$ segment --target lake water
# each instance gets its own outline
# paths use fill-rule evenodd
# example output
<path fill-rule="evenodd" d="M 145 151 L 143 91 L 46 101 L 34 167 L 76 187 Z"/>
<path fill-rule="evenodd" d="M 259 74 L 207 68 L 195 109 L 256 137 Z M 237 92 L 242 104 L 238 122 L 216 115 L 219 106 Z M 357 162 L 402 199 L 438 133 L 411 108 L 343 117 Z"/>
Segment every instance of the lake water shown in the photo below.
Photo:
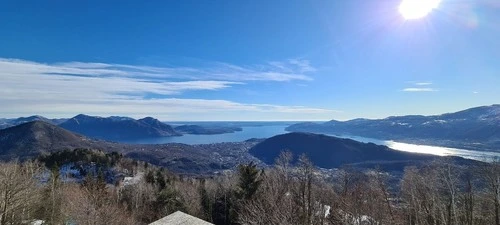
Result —
<path fill-rule="evenodd" d="M 286 133 L 285 128 L 289 125 L 274 125 L 251 126 L 243 126 L 241 132 L 211 135 L 186 135 L 175 137 L 165 137 L 157 138 L 141 139 L 130 141 L 126 143 L 147 144 L 180 143 L 189 144 L 205 144 L 223 142 L 238 142 L 247 140 L 253 138 L 268 138 L 277 135 Z M 409 152 L 430 154 L 442 156 L 460 156 L 465 158 L 483 161 L 490 161 L 500 159 L 500 153 L 495 152 L 478 151 L 463 149 L 424 145 L 409 144 L 387 140 L 381 140 L 356 136 L 336 136 L 343 138 L 349 138 L 358 141 L 368 143 L 369 142 L 380 145 L 385 145 L 396 150 Z"/>
<path fill-rule="evenodd" d="M 268 138 L 280 134 L 286 133 L 285 128 L 289 125 L 268 125 L 264 126 L 243 126 L 242 131 L 231 133 L 208 135 L 195 135 L 187 134 L 182 136 L 151 138 L 128 141 L 126 143 L 149 144 L 177 143 L 192 144 L 204 144 L 224 142 L 238 142 L 247 140 L 253 138 Z"/>
<path fill-rule="evenodd" d="M 361 137 L 355 136 L 338 136 L 336 137 L 347 138 L 366 143 L 371 143 L 388 146 L 390 148 L 400 151 L 428 154 L 443 156 L 459 156 L 464 158 L 471 159 L 488 162 L 497 161 L 500 157 L 500 152 L 480 151 L 471 150 L 455 148 L 437 146 L 423 145 L 411 144 L 393 141 L 391 140 L 381 140 L 370 138 Z"/>

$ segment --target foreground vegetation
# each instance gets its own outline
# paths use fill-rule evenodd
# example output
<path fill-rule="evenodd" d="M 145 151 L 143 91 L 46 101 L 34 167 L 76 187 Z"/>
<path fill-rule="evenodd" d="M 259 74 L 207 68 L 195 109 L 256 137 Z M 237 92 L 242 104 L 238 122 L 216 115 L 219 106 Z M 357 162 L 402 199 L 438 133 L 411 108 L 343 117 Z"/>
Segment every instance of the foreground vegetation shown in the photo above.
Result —
<path fill-rule="evenodd" d="M 445 161 L 436 161 L 422 168 L 407 167 L 401 180 L 395 184 L 389 182 L 389 174 L 379 171 L 361 171 L 350 168 L 337 169 L 328 177 L 320 176 L 311 162 L 304 156 L 300 156 L 297 166 L 290 164 L 293 156 L 289 153 L 282 153 L 272 168 L 259 169 L 252 163 L 240 166 L 237 171 L 225 173 L 215 177 L 183 177 L 146 163 L 124 158 L 120 155 L 80 149 L 41 157 L 38 161 L 22 162 L 8 162 L 0 164 L 0 225 L 13 224 L 27 224 L 35 220 L 43 220 L 47 224 L 146 224 L 179 210 L 217 224 L 407 224 L 411 225 L 450 224 L 485 225 L 500 224 L 500 164 L 486 164 L 472 168 L 458 165 Z M 62 176 L 59 167 L 68 164 L 80 168 L 85 177 L 75 181 Z"/>

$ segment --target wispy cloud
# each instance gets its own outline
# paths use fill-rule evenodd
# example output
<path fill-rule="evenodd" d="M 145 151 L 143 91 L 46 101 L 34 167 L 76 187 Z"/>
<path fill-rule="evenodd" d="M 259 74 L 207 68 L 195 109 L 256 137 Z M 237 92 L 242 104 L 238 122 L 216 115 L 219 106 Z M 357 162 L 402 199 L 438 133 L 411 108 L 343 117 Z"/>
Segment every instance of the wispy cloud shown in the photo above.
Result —
<path fill-rule="evenodd" d="M 436 92 L 439 90 L 433 87 L 433 82 L 422 82 L 421 82 L 410 81 L 405 83 L 410 84 L 410 85 L 414 87 L 408 87 L 401 90 L 401 91 L 406 92 Z"/>
<path fill-rule="evenodd" d="M 5 95 L 1 98 L 21 98 L 28 97 L 33 93 L 39 93 L 43 96 L 36 95 L 30 97 L 58 97 L 50 95 L 62 95 L 75 97 L 80 97 L 91 96 L 95 94 L 100 95 L 112 96 L 116 94 L 124 95 L 128 94 L 133 95 L 139 95 L 143 93 L 151 93 L 161 95 L 175 95 L 186 91 L 199 90 L 218 90 L 230 87 L 241 83 L 228 81 L 202 80 L 170 81 L 147 78 L 143 74 L 136 77 L 128 75 L 129 71 L 125 71 L 110 69 L 104 69 L 94 64 L 84 65 L 89 68 L 80 67 L 58 66 L 46 65 L 23 61 L 0 61 L 0 75 L 1 79 L 0 88 Z"/>
<path fill-rule="evenodd" d="M 151 93 L 162 95 L 173 95 L 192 90 L 217 90 L 227 88 L 248 81 L 277 81 L 309 80 L 313 79 L 301 73 L 313 70 L 308 61 L 292 60 L 286 63 L 281 63 L 281 67 L 277 67 L 270 64 L 244 67 L 225 63 L 213 63 L 209 68 L 171 67 L 157 67 L 99 63 L 70 62 L 46 64 L 15 59 L 0 59 L 0 73 L 4 92 L 10 92 L 15 93 L 30 85 L 37 86 L 36 90 L 47 89 L 48 92 L 69 88 L 74 92 L 79 90 L 84 91 L 129 94 Z"/>
<path fill-rule="evenodd" d="M 38 114 L 44 115 L 50 117 L 70 117 L 80 113 L 103 116 L 118 115 L 124 115 L 137 118 L 147 116 L 153 116 L 165 120 L 275 120 L 323 120 L 331 118 L 341 111 L 326 109 L 301 106 L 292 106 L 261 104 L 245 104 L 232 101 L 224 100 L 190 99 L 175 98 L 155 99 L 139 99 L 129 98 L 101 99 L 93 98 L 71 99 L 62 97 L 58 99 L 25 99 L 19 100 L 5 99 L 1 99 L 0 102 L 3 106 L 0 113 L 6 117 L 14 117 Z"/>
<path fill-rule="evenodd" d="M 296 66 L 296 69 L 301 72 L 303 73 L 310 72 L 314 72 L 318 70 L 312 66 L 311 67 L 310 61 L 302 59 L 291 59 L 287 61 L 289 62 L 289 64 Z"/>
<path fill-rule="evenodd" d="M 434 92 L 438 90 L 431 88 L 430 88 L 405 88 L 401 91 L 408 92 Z"/>
<path fill-rule="evenodd" d="M 415 85 L 418 86 L 428 86 L 434 84 L 430 82 L 416 82 Z"/>
<path fill-rule="evenodd" d="M 290 59 L 288 60 L 283 62 L 279 61 L 272 61 L 268 63 L 271 66 L 275 68 L 271 68 L 269 69 L 279 70 L 286 73 L 301 73 L 316 72 L 317 70 L 316 68 L 311 65 L 309 60 L 299 59 Z"/>
<path fill-rule="evenodd" d="M 100 63 L 69 62 L 46 64 L 15 59 L 0 59 L 0 114 L 16 116 L 34 114 L 55 115 L 74 115 L 80 113 L 86 113 L 96 115 L 150 115 L 165 119 L 190 119 L 185 117 L 189 115 L 203 115 L 207 114 L 220 115 L 229 112 L 240 112 L 233 115 L 242 115 L 246 113 L 258 113 L 271 114 L 276 113 L 300 115 L 307 114 L 330 118 L 334 110 L 300 106 L 290 106 L 263 104 L 246 104 L 225 100 L 182 98 L 184 92 L 191 91 L 216 91 L 243 85 L 247 82 L 308 80 L 313 79 L 303 73 L 314 71 L 307 61 L 287 61 L 280 64 L 281 68 L 271 64 L 252 66 L 240 66 L 224 63 L 214 63 L 210 68 L 172 67 L 156 67 Z"/>
<path fill-rule="evenodd" d="M 21 73 L 52 74 L 83 76 L 110 77 L 108 76 L 143 78 L 151 79 L 155 78 L 162 79 L 166 79 L 171 78 L 189 80 L 213 80 L 236 81 L 278 81 L 276 82 L 299 80 L 313 80 L 307 73 L 317 71 L 307 60 L 297 60 L 297 59 L 250 66 L 240 66 L 227 63 L 217 62 L 208 63 L 203 67 L 160 67 L 142 66 L 118 64 L 77 62 L 66 62 L 50 64 L 45 64 L 15 59 L 4 59 L 0 58 L 0 69 L 4 72 L 8 72 L 12 74 Z"/>

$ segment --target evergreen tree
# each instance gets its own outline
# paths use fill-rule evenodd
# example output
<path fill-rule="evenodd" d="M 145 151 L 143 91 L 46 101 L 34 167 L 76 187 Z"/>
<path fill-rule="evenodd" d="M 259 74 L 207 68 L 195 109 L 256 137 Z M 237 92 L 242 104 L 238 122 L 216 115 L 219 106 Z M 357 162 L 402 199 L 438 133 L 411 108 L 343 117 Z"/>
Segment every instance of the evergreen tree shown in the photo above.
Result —
<path fill-rule="evenodd" d="M 179 210 L 184 211 L 186 211 L 185 208 L 184 204 L 182 200 L 176 190 L 170 187 L 169 187 L 162 189 L 158 194 L 154 205 L 156 209 L 160 213 L 159 218 L 165 215 L 167 215 Z"/>
<path fill-rule="evenodd" d="M 199 188 L 200 198 L 200 203 L 203 211 L 204 217 L 210 220 L 211 220 L 212 206 L 213 202 L 206 190 L 205 185 L 205 179 L 202 178 L 200 182 Z"/>
<path fill-rule="evenodd" d="M 145 180 L 147 183 L 154 184 L 155 182 L 155 175 L 153 171 L 154 170 L 149 170 L 146 174 L 145 176 Z"/>
<path fill-rule="evenodd" d="M 164 189 L 166 186 L 166 181 L 164 177 L 162 172 L 159 169 L 156 174 L 156 184 L 157 184 L 160 191 Z"/>
<path fill-rule="evenodd" d="M 263 171 L 259 170 L 256 165 L 252 161 L 247 165 L 240 165 L 238 169 L 239 173 L 239 180 L 237 193 L 237 197 L 240 199 L 247 200 L 251 199 L 258 189 L 262 181 L 261 178 Z"/>
<path fill-rule="evenodd" d="M 212 221 L 217 225 L 230 225 L 235 224 L 238 219 L 237 211 L 236 206 L 233 199 L 233 192 L 228 191 L 224 191 L 217 197 L 212 205 Z"/>
<path fill-rule="evenodd" d="M 50 173 L 50 177 L 44 190 L 42 194 L 42 203 L 40 212 L 40 218 L 44 220 L 46 224 L 60 224 L 62 221 L 61 204 L 62 206 L 61 187 L 62 185 L 60 179 L 60 171 L 58 166 L 55 163 L 52 168 Z"/>

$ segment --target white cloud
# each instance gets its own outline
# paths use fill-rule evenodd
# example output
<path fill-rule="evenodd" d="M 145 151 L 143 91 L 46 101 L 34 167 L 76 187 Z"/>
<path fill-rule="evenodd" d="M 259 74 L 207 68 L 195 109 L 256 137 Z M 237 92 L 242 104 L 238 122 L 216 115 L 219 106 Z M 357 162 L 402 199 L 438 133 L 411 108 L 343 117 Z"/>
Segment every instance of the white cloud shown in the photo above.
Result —
<path fill-rule="evenodd" d="M 140 95 L 146 93 L 162 95 L 173 95 L 192 90 L 219 90 L 239 84 L 243 81 L 277 81 L 312 80 L 309 76 L 299 73 L 310 67 L 308 61 L 300 61 L 288 63 L 282 63 L 282 69 L 270 65 L 264 66 L 242 67 L 225 63 L 214 63 L 211 67 L 203 69 L 184 67 L 156 67 L 115 64 L 72 62 L 45 64 L 15 59 L 0 59 L 0 77 L 3 81 L 0 85 L 3 93 L 11 93 L 11 96 L 18 97 L 22 95 L 25 90 L 34 90 L 41 93 L 64 93 L 72 95 L 76 92 L 90 92 L 95 93 Z M 297 68 L 290 68 L 296 64 L 302 64 Z M 168 79 L 177 81 L 164 81 Z"/>
<path fill-rule="evenodd" d="M 431 88 L 430 88 L 405 88 L 401 91 L 408 92 L 434 92 L 438 90 Z"/>
<path fill-rule="evenodd" d="M 306 119 L 312 119 L 316 118 L 329 119 L 338 111 L 300 106 L 287 106 L 263 104 L 246 104 L 223 100 L 185 99 L 178 97 L 187 91 L 214 91 L 244 85 L 243 81 L 277 81 L 310 80 L 311 78 L 300 72 L 313 70 L 309 67 L 309 62 L 303 61 L 281 63 L 282 69 L 270 64 L 258 66 L 242 67 L 230 64 L 217 63 L 208 69 L 202 69 L 185 67 L 167 68 L 116 64 L 72 62 L 45 64 L 15 59 L 0 59 L 0 115 L 12 117 L 39 114 L 56 117 L 67 117 L 82 113 L 97 115 L 147 115 L 156 116 L 162 119 L 197 119 L 191 117 L 199 116 L 231 120 L 230 116 L 224 117 L 232 112 L 233 119 L 257 119 L 264 115 L 271 115 L 275 118 Z M 249 118 L 239 118 L 248 114 Z M 285 116 L 281 114 L 296 116 Z"/>
<path fill-rule="evenodd" d="M 0 70 L 5 73 L 15 74 L 20 73 L 51 74 L 73 75 L 86 76 L 107 77 L 112 76 L 142 78 L 153 79 L 151 78 L 166 79 L 171 78 L 189 80 L 213 80 L 236 81 L 282 81 L 305 80 L 313 80 L 306 73 L 317 71 L 307 60 L 290 60 L 283 62 L 276 62 L 262 65 L 248 66 L 239 66 L 231 64 L 218 62 L 210 63 L 204 67 L 200 68 L 188 67 L 161 67 L 141 66 L 118 64 L 74 62 L 68 62 L 49 64 L 45 64 L 15 59 L 8 59 L 0 58 Z"/>
<path fill-rule="evenodd" d="M 189 99 L 174 98 L 158 99 L 142 99 L 126 98 L 104 99 L 87 98 L 75 100 L 71 99 L 61 98 L 56 100 L 50 99 L 24 99 L 20 100 L 2 99 L 0 101 L 3 106 L 1 113 L 7 117 L 14 117 L 38 114 L 44 115 L 50 117 L 70 117 L 80 113 L 103 116 L 118 115 L 124 115 L 138 118 L 146 116 L 153 116 L 165 120 L 267 120 L 278 120 L 288 118 L 291 120 L 315 120 L 322 119 L 324 120 L 332 118 L 335 113 L 339 113 L 339 111 L 326 109 L 297 106 L 287 106 L 263 104 L 246 104 L 223 100 Z"/>
<path fill-rule="evenodd" d="M 405 82 L 410 84 L 414 87 L 408 87 L 401 90 L 401 91 L 408 92 L 436 92 L 439 90 L 432 87 L 433 83 L 431 82 L 422 82 L 408 81 L 410 82 Z"/>
<path fill-rule="evenodd" d="M 272 62 L 267 65 L 260 65 L 244 67 L 234 65 L 225 63 L 216 63 L 216 67 L 208 68 L 203 71 L 199 71 L 196 75 L 200 77 L 206 76 L 216 79 L 235 81 L 289 81 L 298 80 L 309 81 L 313 78 L 304 74 L 311 71 L 303 71 L 303 68 L 292 63 L 276 62 Z"/>
<path fill-rule="evenodd" d="M 434 84 L 430 82 L 418 82 L 414 84 L 417 86 L 428 86 Z"/>

